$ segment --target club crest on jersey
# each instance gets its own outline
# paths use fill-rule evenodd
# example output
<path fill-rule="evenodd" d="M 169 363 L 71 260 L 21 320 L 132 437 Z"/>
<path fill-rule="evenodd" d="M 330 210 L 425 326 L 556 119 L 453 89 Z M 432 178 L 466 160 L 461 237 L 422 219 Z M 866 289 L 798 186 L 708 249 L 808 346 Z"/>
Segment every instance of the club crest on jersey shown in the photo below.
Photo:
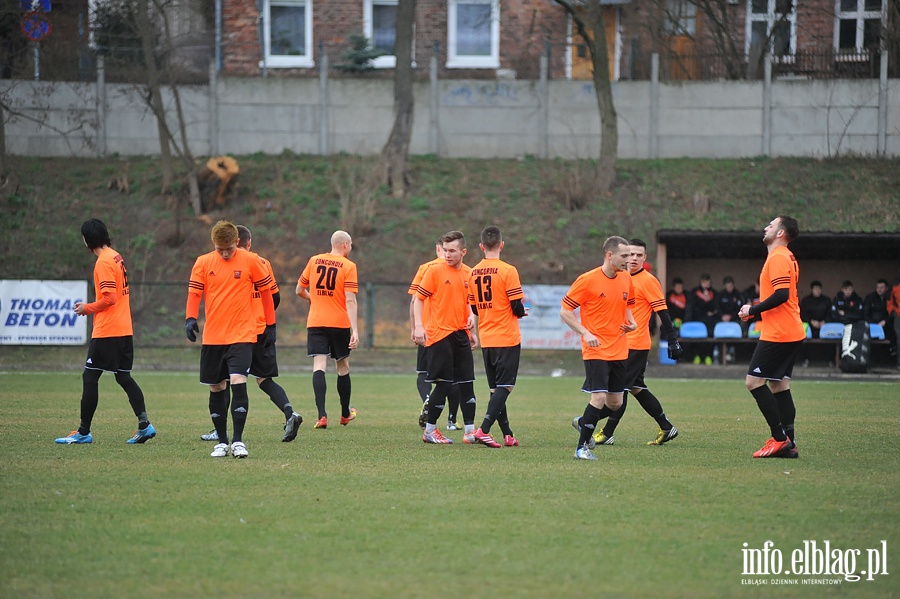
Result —
<path fill-rule="evenodd" d="M 623 292 L 623 301 L 627 301 L 628 294 L 626 293 L 628 292 Z"/>
<path fill-rule="evenodd" d="M 234 278 L 236 279 L 240 279 L 242 271 L 238 270 L 235 270 L 234 273 Z"/>

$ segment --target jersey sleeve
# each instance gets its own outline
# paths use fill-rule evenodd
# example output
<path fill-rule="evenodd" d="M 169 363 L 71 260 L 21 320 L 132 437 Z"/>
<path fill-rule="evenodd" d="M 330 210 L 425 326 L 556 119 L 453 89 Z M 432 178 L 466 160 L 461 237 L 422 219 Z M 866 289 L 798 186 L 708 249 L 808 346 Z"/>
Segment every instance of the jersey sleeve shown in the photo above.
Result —
<path fill-rule="evenodd" d="M 298 280 L 298 285 L 303 288 L 309 287 L 310 283 L 309 277 L 311 272 L 312 257 L 307 263 Z"/>
<path fill-rule="evenodd" d="M 650 305 L 652 311 L 659 312 L 663 310 L 667 310 L 667 304 L 660 283 L 655 276 L 649 277 L 646 285 L 644 291 L 646 298 Z"/>
<path fill-rule="evenodd" d="M 579 308 L 582 302 L 585 289 L 585 283 L 586 279 L 583 275 L 579 276 L 566 293 L 562 300 L 562 308 L 571 311 L 573 311 Z"/>
<path fill-rule="evenodd" d="M 205 290 L 205 269 L 203 264 L 202 257 L 201 257 L 196 260 L 192 270 L 189 282 L 188 294 L 194 294 L 202 297 Z"/>
<path fill-rule="evenodd" d="M 348 261 L 345 266 L 346 269 L 344 281 L 344 289 L 345 293 L 358 293 L 359 288 L 358 281 L 358 272 L 356 264 Z"/>
<path fill-rule="evenodd" d="M 508 270 L 508 279 L 506 283 L 507 291 L 507 298 L 511 301 L 524 298 L 524 294 L 522 288 L 518 271 L 516 268 L 510 267 Z"/>
<path fill-rule="evenodd" d="M 433 281 L 436 269 L 426 269 L 416 290 L 416 296 L 423 301 L 429 298 L 435 292 Z"/>
<path fill-rule="evenodd" d="M 792 275 L 791 277 L 793 266 L 790 257 L 786 255 L 779 254 L 772 257 L 770 264 L 769 272 L 770 280 L 773 290 L 782 289 L 790 289 Z"/>
<path fill-rule="evenodd" d="M 425 271 L 427 270 L 428 264 L 426 263 L 419 266 L 415 275 L 409 287 L 408 294 L 411 295 L 415 295 L 419 284 L 421 281 Z"/>

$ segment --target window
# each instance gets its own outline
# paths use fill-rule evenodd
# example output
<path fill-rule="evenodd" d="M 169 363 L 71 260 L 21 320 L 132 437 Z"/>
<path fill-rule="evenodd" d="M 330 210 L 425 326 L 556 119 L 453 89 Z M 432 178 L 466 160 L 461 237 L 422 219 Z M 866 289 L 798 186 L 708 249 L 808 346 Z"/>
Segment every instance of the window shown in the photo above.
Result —
<path fill-rule="evenodd" d="M 882 28 L 887 24 L 887 0 L 837 0 L 834 39 L 835 48 L 838 52 L 847 53 L 862 53 L 868 51 L 879 50 L 881 43 Z"/>
<path fill-rule="evenodd" d="M 694 37 L 696 35 L 697 21 L 697 5 L 695 0 L 669 0 L 666 4 L 666 31 L 669 35 Z"/>
<path fill-rule="evenodd" d="M 448 0 L 448 68 L 499 68 L 499 0 Z"/>
<path fill-rule="evenodd" d="M 312 0 L 266 0 L 264 8 L 264 39 L 266 63 L 268 67 L 299 68 L 314 67 L 312 48 Z"/>
<path fill-rule="evenodd" d="M 373 42 L 375 49 L 383 51 L 386 55 L 373 60 L 373 65 L 378 68 L 392 68 L 396 65 L 395 34 L 398 5 L 398 0 L 364 0 L 364 36 Z"/>
<path fill-rule="evenodd" d="M 748 0 L 747 8 L 748 12 L 746 43 L 745 52 L 748 56 L 752 53 L 769 51 L 775 57 L 792 56 L 796 51 L 796 8 L 793 0 Z"/>

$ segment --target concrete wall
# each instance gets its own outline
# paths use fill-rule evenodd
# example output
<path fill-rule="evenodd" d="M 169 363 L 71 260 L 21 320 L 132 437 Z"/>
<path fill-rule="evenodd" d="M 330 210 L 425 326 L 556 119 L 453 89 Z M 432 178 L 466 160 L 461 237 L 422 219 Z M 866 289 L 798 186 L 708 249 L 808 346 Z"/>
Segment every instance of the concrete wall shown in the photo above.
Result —
<path fill-rule="evenodd" d="M 651 119 L 653 83 L 646 81 L 613 83 L 613 93 L 619 120 L 619 154 L 620 158 L 683 157 L 740 158 L 768 154 L 775 156 L 831 156 L 849 154 L 878 155 L 879 82 L 874 80 L 775 81 L 767 95 L 764 81 L 658 83 L 658 119 Z M 213 88 L 189 86 L 180 89 L 194 155 L 266 153 L 377 153 L 387 139 L 392 123 L 393 82 L 385 80 L 331 79 L 324 97 L 318 78 L 237 78 L 220 78 Z M 415 84 L 415 116 L 411 152 L 419 154 L 436 150 L 440 156 L 488 158 L 530 155 L 566 158 L 595 158 L 599 151 L 599 121 L 592 83 L 571 81 L 511 81 L 439 80 L 433 92 L 428 82 Z M 12 115 L 6 126 L 6 142 L 9 153 L 39 156 L 147 155 L 159 153 L 156 125 L 134 86 L 105 84 L 98 98 L 98 85 L 0 80 L 0 94 L 33 121 Z M 900 80 L 887 80 L 884 135 L 886 156 L 900 157 Z M 767 147 L 765 98 L 771 98 Z M 432 125 L 432 93 L 437 95 L 436 127 Z M 166 105 L 174 111 L 172 94 L 165 95 Z M 656 139 L 659 153 L 652 155 L 651 140 Z"/>

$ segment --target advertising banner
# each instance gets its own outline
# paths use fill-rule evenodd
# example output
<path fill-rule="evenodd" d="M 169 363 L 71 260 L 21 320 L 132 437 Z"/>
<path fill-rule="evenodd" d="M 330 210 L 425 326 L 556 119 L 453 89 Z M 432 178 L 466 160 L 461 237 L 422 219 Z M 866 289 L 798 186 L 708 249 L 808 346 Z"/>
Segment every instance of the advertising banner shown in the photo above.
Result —
<path fill-rule="evenodd" d="M 87 281 L 0 280 L 0 345 L 79 345 L 87 342 L 87 318 L 79 316 L 74 312 L 75 302 L 86 300 L 88 288 Z"/>
<path fill-rule="evenodd" d="M 523 285 L 524 303 L 528 311 L 528 316 L 519 320 L 522 337 L 522 349 L 581 349 L 581 338 L 562 321 L 559 315 L 562 299 L 570 286 L 564 285 Z"/>

